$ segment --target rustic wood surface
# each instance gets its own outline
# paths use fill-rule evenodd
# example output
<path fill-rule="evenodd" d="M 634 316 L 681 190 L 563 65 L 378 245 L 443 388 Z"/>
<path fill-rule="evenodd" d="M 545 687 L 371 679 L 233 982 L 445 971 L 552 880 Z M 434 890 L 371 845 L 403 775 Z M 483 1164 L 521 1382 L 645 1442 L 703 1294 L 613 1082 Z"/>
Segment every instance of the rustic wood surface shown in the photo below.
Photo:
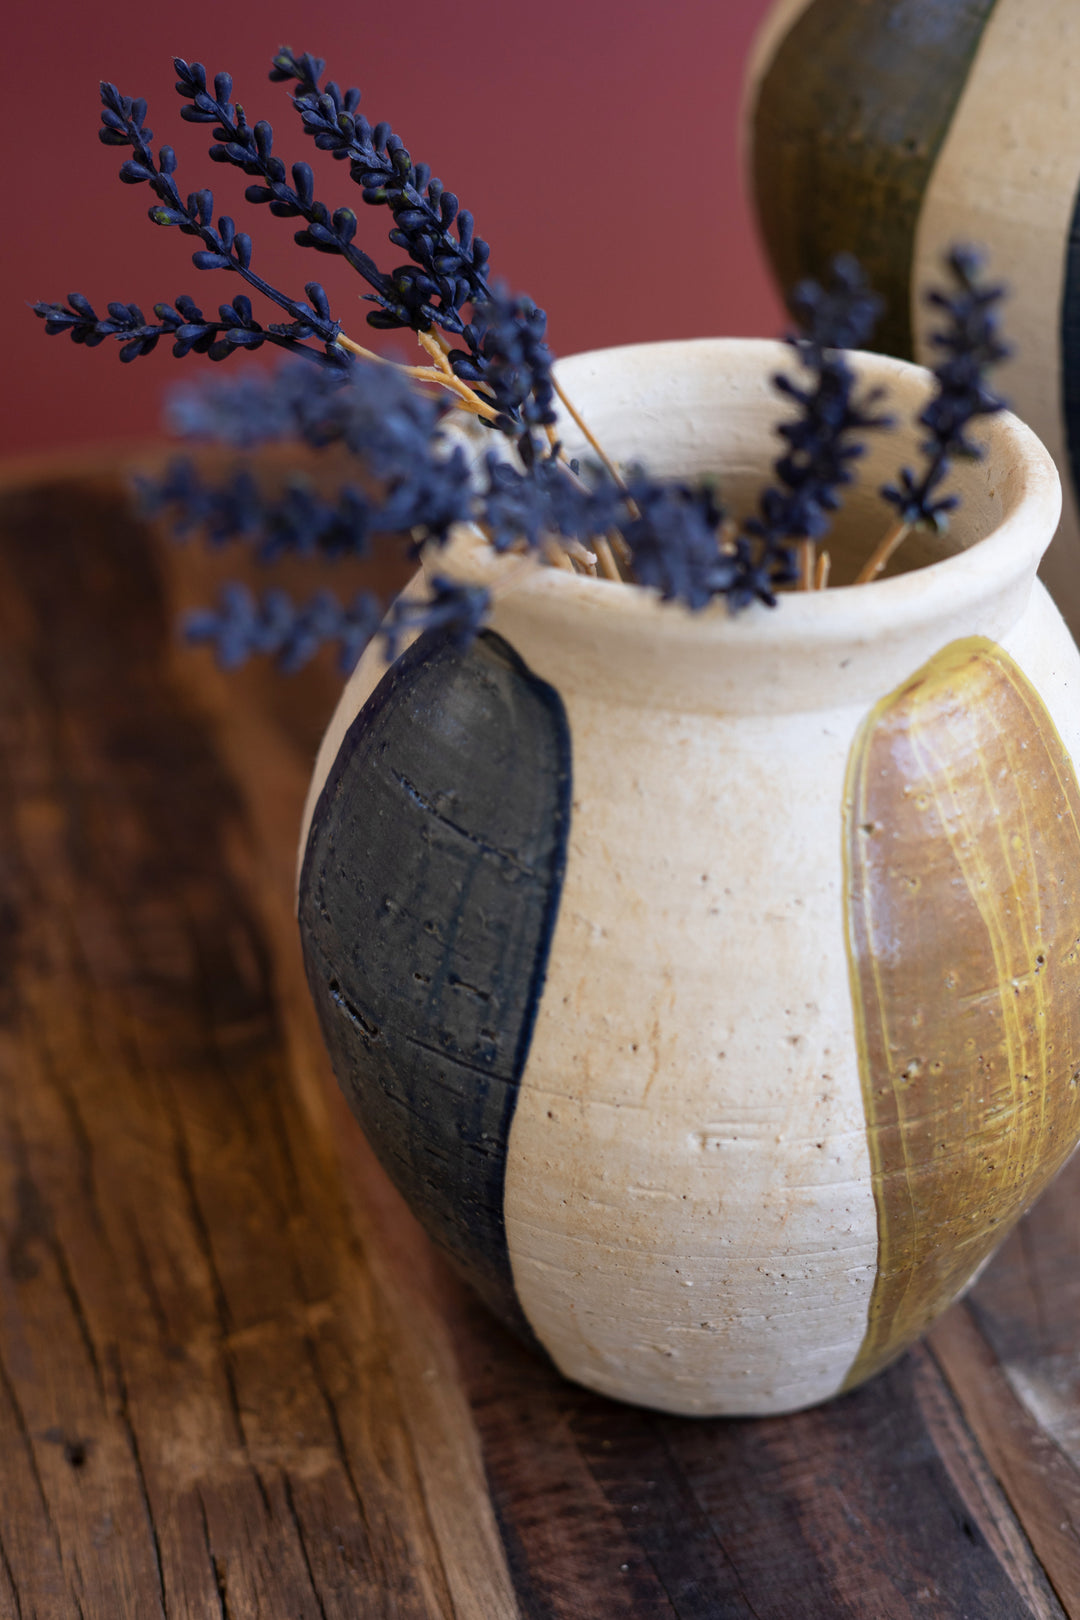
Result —
<path fill-rule="evenodd" d="M 9 471 L 0 491 L 0 1615 L 18 1620 L 249 1620 L 542 1620 L 741 1620 L 1080 1617 L 1080 1160 L 1074 1161 L 929 1341 L 862 1390 L 796 1418 L 734 1422 L 676 1420 L 617 1405 L 570 1386 L 509 1340 L 434 1256 L 372 1158 L 335 1089 L 309 1008 L 292 917 L 294 841 L 314 749 L 337 692 L 326 667 L 287 682 L 256 668 L 226 679 L 174 637 L 176 604 L 205 597 L 217 563 L 163 547 L 132 515 L 118 470 L 52 466 Z"/>

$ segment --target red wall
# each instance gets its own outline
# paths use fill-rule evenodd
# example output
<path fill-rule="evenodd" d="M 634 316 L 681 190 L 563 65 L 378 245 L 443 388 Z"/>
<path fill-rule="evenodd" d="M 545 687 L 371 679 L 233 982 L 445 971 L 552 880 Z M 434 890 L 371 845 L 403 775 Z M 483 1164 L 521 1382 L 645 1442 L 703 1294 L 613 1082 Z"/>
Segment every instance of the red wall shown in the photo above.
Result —
<path fill-rule="evenodd" d="M 290 225 L 242 202 L 243 176 L 208 162 L 206 129 L 181 123 L 170 63 L 176 53 L 234 73 L 234 95 L 252 117 L 269 116 L 285 161 L 304 156 L 316 166 L 317 194 L 332 205 L 358 200 L 346 171 L 302 138 L 284 87 L 266 81 L 269 58 L 282 41 L 327 58 L 330 76 L 362 86 L 368 118 L 386 118 L 474 212 L 497 275 L 547 308 L 555 353 L 661 336 L 773 333 L 782 325 L 740 189 L 737 149 L 739 89 L 744 57 L 769 0 L 680 0 L 663 12 L 656 0 L 553 0 L 529 8 L 489 0 L 423 1 L 396 7 L 310 0 L 238 6 L 192 0 L 161 9 L 127 0 L 22 2 L 5 30 L 9 68 L 3 100 L 6 209 L 0 275 L 7 315 L 0 454 L 155 433 L 162 387 L 209 364 L 195 355 L 177 364 L 167 349 L 123 367 L 113 341 L 91 353 L 45 333 L 26 302 L 82 291 L 100 308 L 112 298 L 151 304 L 187 290 L 207 309 L 238 291 L 230 275 L 193 270 L 190 240 L 148 222 L 149 191 L 115 179 L 123 153 L 98 143 L 97 81 L 103 76 L 150 102 L 150 128 L 179 151 L 181 189 L 214 186 L 219 209 L 243 217 L 255 240 L 255 268 L 297 294 L 312 275 L 324 281 L 348 332 L 364 341 L 360 282 L 341 263 L 294 247 Z M 386 242 L 387 215 L 360 208 L 360 242 L 386 267 L 402 256 Z"/>

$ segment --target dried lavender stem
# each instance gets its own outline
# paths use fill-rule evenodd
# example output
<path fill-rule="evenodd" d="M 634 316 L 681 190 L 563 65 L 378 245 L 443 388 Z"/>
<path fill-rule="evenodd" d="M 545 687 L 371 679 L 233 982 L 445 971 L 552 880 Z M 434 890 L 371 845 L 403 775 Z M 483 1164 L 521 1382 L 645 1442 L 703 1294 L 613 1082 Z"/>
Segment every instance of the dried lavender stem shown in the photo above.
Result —
<path fill-rule="evenodd" d="M 804 591 L 808 591 L 814 589 L 814 542 L 808 539 L 802 539 L 797 542 L 799 575 L 798 588 Z"/>
<path fill-rule="evenodd" d="M 405 366 L 359 345 L 343 334 L 339 334 L 336 341 L 339 346 L 358 357 L 392 367 L 407 377 L 445 387 L 458 395 L 459 408 L 493 421 L 498 413 L 493 407 L 483 400 L 450 372 L 438 367 Z"/>
<path fill-rule="evenodd" d="M 814 585 L 815 590 L 823 590 L 827 588 L 831 565 L 831 558 L 828 551 L 822 550 L 817 558 Z"/>
<path fill-rule="evenodd" d="M 595 578 L 597 571 L 597 560 L 594 552 L 590 550 L 578 539 L 564 539 L 560 543 L 573 562 L 588 574 Z"/>
<path fill-rule="evenodd" d="M 632 554 L 629 545 L 619 530 L 611 528 L 606 535 L 608 543 L 615 558 L 624 571 L 622 577 L 633 582 Z"/>
<path fill-rule="evenodd" d="M 622 493 L 626 494 L 625 485 L 618 471 L 593 434 L 580 414 L 569 399 L 557 379 L 551 377 L 555 393 L 566 410 L 591 447 L 596 453 Z"/>
<path fill-rule="evenodd" d="M 544 545 L 545 560 L 551 565 L 572 573 L 576 572 L 569 556 L 562 546 L 555 541 L 549 540 Z"/>
<path fill-rule="evenodd" d="M 494 407 L 455 375 L 448 358 L 448 349 L 431 333 L 417 333 L 418 340 L 422 348 L 432 356 L 444 385 L 471 403 L 475 413 L 493 420 L 498 414 Z"/>
<path fill-rule="evenodd" d="M 900 521 L 885 535 L 856 577 L 855 584 L 871 582 L 881 573 L 911 529 L 911 524 Z"/>
<path fill-rule="evenodd" d="M 608 580 L 619 582 L 622 577 L 613 555 L 611 547 L 607 539 L 602 536 L 596 536 L 591 540 L 597 560 L 598 574 Z"/>

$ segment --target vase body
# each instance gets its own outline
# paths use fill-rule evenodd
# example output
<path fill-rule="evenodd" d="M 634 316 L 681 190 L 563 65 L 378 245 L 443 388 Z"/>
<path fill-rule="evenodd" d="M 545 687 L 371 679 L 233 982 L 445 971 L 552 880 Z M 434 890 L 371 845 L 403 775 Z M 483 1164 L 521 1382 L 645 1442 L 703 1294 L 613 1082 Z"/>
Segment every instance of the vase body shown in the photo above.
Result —
<path fill-rule="evenodd" d="M 919 296 L 940 275 L 943 250 L 955 242 L 973 242 L 989 249 L 991 273 L 1010 289 L 1004 320 L 1014 357 L 994 375 L 1015 411 L 1029 422 L 1056 458 L 1064 488 L 1063 521 L 1041 572 L 1074 632 L 1080 627 L 1080 230 L 1077 207 L 1080 178 L 1080 11 L 1067 0 L 778 0 L 763 28 L 750 65 L 745 101 L 744 142 L 761 230 L 778 283 L 786 291 L 803 275 L 821 276 L 835 253 L 848 249 L 859 257 L 888 306 L 874 346 L 932 364 L 934 313 Z"/>
<path fill-rule="evenodd" d="M 1080 656 L 1034 570 L 1056 523 L 1059 496 L 1052 462 L 1026 427 L 1004 415 L 990 424 L 988 460 L 963 469 L 964 505 L 940 560 L 871 585 L 786 595 L 775 610 L 685 612 L 639 589 L 541 568 L 498 596 L 490 630 L 465 654 L 420 638 L 389 669 L 373 648 L 355 672 L 319 755 L 301 850 L 299 913 L 308 976 L 339 1080 L 384 1164 L 432 1235 L 504 1319 L 540 1346 L 566 1375 L 608 1395 L 676 1412 L 752 1414 L 794 1410 L 845 1389 L 898 1355 L 961 1290 L 1073 1149 L 1080 1127 Z M 569 394 L 613 453 L 665 473 L 716 473 L 735 510 L 746 509 L 772 455 L 777 404 L 768 378 L 790 355 L 778 345 L 719 340 L 580 355 L 560 366 Z M 871 493 L 854 493 L 832 543 L 839 575 L 852 577 L 888 519 Z M 926 373 L 890 358 L 862 356 L 858 365 L 907 415 L 925 399 Z M 465 544 L 450 566 L 489 580 L 517 563 Z M 883 437 L 868 456 L 868 492 L 906 448 Z"/>

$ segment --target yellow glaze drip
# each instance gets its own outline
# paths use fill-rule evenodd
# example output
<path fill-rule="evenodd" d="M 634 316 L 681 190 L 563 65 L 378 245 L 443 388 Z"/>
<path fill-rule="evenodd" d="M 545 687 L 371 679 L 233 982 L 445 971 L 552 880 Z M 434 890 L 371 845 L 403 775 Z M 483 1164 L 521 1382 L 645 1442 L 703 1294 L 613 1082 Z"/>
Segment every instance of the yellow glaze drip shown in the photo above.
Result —
<path fill-rule="evenodd" d="M 1062 1165 L 1080 1135 L 1080 790 L 1072 763 L 1039 696 L 1006 652 L 987 640 L 973 637 L 948 646 L 873 710 L 856 738 L 848 768 L 845 838 L 849 959 L 879 1232 L 878 1270 L 863 1344 L 846 1382 L 849 1387 L 872 1374 L 914 1340 L 957 1293 Z"/>

